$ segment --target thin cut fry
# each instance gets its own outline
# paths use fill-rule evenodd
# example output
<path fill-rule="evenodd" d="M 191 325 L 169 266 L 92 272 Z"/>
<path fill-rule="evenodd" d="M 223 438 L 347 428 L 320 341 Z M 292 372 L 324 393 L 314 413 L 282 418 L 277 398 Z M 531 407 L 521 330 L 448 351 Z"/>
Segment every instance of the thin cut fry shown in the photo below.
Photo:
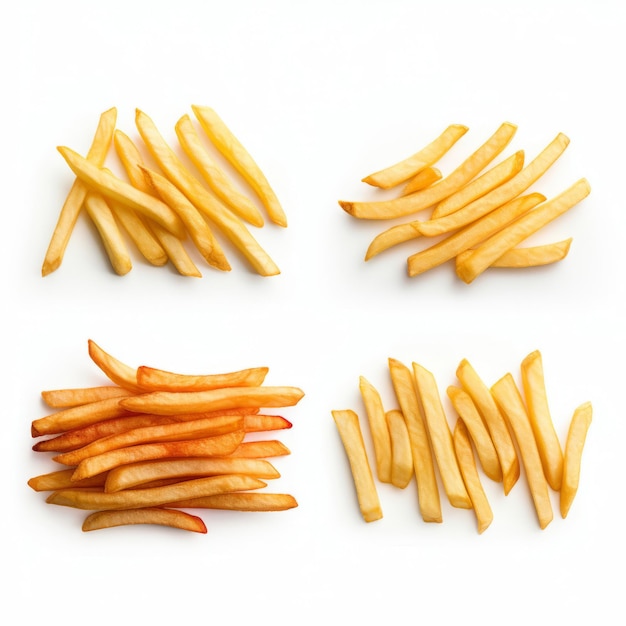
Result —
<path fill-rule="evenodd" d="M 292 427 L 292 423 L 285 419 L 284 417 L 276 415 L 262 415 L 252 414 L 243 416 L 243 429 L 245 433 L 260 432 L 265 432 L 279 430 L 289 429 Z"/>
<path fill-rule="evenodd" d="M 206 525 L 201 518 L 176 509 L 153 508 L 149 507 L 140 509 L 105 511 L 98 511 L 87 516 L 82 525 L 82 530 L 86 532 L 108 528 L 130 525 L 158 525 L 205 534 L 207 533 Z"/>
<path fill-rule="evenodd" d="M 117 386 L 109 385 L 100 386 L 81 388 L 73 388 L 44 390 L 41 393 L 42 398 L 47 405 L 52 408 L 67 408 L 96 401 L 114 397 L 119 397 L 127 395 L 127 391 Z"/>
<path fill-rule="evenodd" d="M 525 268 L 546 265 L 557 262 L 564 259 L 568 254 L 572 241 L 572 237 L 559 242 L 523 248 L 513 248 L 508 250 L 501 256 L 492 263 L 490 267 L 511 268 Z"/>
<path fill-rule="evenodd" d="M 244 441 L 234 450 L 228 456 L 235 458 L 260 459 L 273 457 L 290 455 L 291 453 L 288 447 L 278 440 L 260 440 L 258 441 Z"/>
<path fill-rule="evenodd" d="M 113 383 L 133 393 L 142 393 L 143 389 L 137 384 L 137 370 L 127 365 L 115 357 L 103 350 L 100 346 L 90 339 L 88 342 L 88 352 L 91 359 Z"/>
<path fill-rule="evenodd" d="M 392 454 L 391 475 L 391 483 L 395 486 L 402 489 L 406 488 L 412 479 L 413 473 L 413 462 L 410 439 L 408 429 L 402 412 L 396 409 L 388 410 L 385 416 L 387 425 L 389 431 Z"/>
<path fill-rule="evenodd" d="M 391 482 L 391 469 L 392 461 L 390 436 L 385 417 L 385 412 L 379 392 L 365 377 L 361 376 L 359 382 L 359 388 L 363 401 L 372 437 L 374 448 L 376 464 L 376 472 L 378 479 L 382 482 L 387 483 Z"/>
<path fill-rule="evenodd" d="M 402 195 L 407 195 L 426 188 L 442 179 L 442 172 L 437 168 L 429 166 L 419 172 L 407 182 L 403 190 Z"/>
<path fill-rule="evenodd" d="M 103 488 L 106 480 L 106 474 L 96 476 L 80 481 L 74 481 L 71 479 L 74 469 L 68 468 L 33 477 L 29 479 L 28 484 L 33 490 L 38 492 L 47 491 L 53 491 L 66 488 Z"/>
<path fill-rule="evenodd" d="M 381 506 L 366 450 L 357 414 L 350 410 L 333 410 L 332 414 L 349 462 L 361 514 L 366 522 L 371 522 L 381 519 L 383 515 Z"/>
<path fill-rule="evenodd" d="M 282 494 L 259 492 L 237 492 L 235 493 L 227 493 L 176 502 L 175 505 L 181 508 L 194 508 L 228 510 L 252 512 L 267 512 L 288 510 L 298 506 L 296 499 L 291 494 Z"/>

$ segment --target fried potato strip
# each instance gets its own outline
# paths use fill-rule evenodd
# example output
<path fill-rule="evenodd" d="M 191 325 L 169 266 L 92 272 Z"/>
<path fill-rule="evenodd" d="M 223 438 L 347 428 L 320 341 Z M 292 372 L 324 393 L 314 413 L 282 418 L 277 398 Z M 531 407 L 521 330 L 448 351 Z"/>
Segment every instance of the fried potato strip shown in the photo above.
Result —
<path fill-rule="evenodd" d="M 551 264 L 562 260 L 567 256 L 572 242 L 572 237 L 559 242 L 522 248 L 513 248 L 508 250 L 501 256 L 492 263 L 490 267 L 511 268 L 522 268 L 533 267 Z"/>
<path fill-rule="evenodd" d="M 173 391 L 177 392 L 188 391 L 202 391 L 226 387 L 257 387 L 262 385 L 269 370 L 267 367 L 250 368 L 221 374 L 197 375 L 181 374 L 147 366 L 140 366 L 137 370 L 137 380 L 141 387 L 148 391 Z"/>
<path fill-rule="evenodd" d="M 114 397 L 119 397 L 127 395 L 127 391 L 117 386 L 110 385 L 80 388 L 52 389 L 41 391 L 42 398 L 47 405 L 52 408 L 67 408 L 96 401 Z"/>
<path fill-rule="evenodd" d="M 296 508 L 298 504 L 295 498 L 289 494 L 283 494 L 260 492 L 237 492 L 212 495 L 183 501 L 176 502 L 175 505 L 184 508 L 193 508 L 227 510 L 254 512 L 264 512 L 281 511 Z"/>
<path fill-rule="evenodd" d="M 407 195 L 426 188 L 438 181 L 442 179 L 442 172 L 437 168 L 429 166 L 419 172 L 407 182 L 403 190 L 402 195 Z"/>
<path fill-rule="evenodd" d="M 392 459 L 391 466 L 391 483 L 396 487 L 403 489 L 407 487 L 411 480 L 413 475 L 413 462 L 410 439 L 408 429 L 403 415 L 401 410 L 393 409 L 386 412 L 385 416 L 390 438 Z"/>
<path fill-rule="evenodd" d="M 130 392 L 135 393 L 140 393 L 144 390 L 137 384 L 137 369 L 129 366 L 101 348 L 97 343 L 90 339 L 88 342 L 88 353 L 91 359 L 112 382 Z"/>
<path fill-rule="evenodd" d="M 90 514 L 85 519 L 81 529 L 86 532 L 108 528 L 131 525 L 157 525 L 206 534 L 208 529 L 201 518 L 176 509 L 153 508 L 149 507 L 140 509 L 101 511 Z"/>
<path fill-rule="evenodd" d="M 385 416 L 385 412 L 379 392 L 365 377 L 361 376 L 359 380 L 359 388 L 367 416 L 374 447 L 376 471 L 378 479 L 382 482 L 388 483 L 391 482 L 391 471 L 392 461 L 390 436 Z"/>

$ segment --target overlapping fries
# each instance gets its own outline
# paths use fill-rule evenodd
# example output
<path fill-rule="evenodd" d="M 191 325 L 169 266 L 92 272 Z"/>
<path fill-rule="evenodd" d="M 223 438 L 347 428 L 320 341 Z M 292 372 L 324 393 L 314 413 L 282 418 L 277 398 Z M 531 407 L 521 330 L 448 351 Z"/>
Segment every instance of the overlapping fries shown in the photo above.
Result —
<path fill-rule="evenodd" d="M 161 266 L 170 261 L 181 275 L 200 277 L 201 273 L 185 246 L 192 245 L 210 266 L 222 271 L 229 271 L 231 266 L 213 229 L 227 240 L 258 274 L 269 277 L 281 271 L 251 233 L 248 226 L 260 227 L 264 225 L 262 208 L 272 222 L 282 227 L 287 226 L 286 216 L 273 189 L 258 165 L 213 110 L 203 106 L 192 106 L 201 134 L 196 129 L 190 116 L 184 115 L 175 126 L 176 136 L 181 147 L 191 162 L 191 167 L 184 163 L 159 131 L 150 117 L 140 110 L 136 111 L 136 126 L 146 149 L 156 163 L 154 167 L 144 162 L 142 151 L 131 138 L 116 127 L 117 109 L 112 108 L 102 114 L 90 149 L 84 157 L 64 145 L 57 148 L 76 177 L 58 218 L 42 267 L 42 276 L 47 275 L 59 268 L 76 222 L 83 209 L 96 227 L 114 272 L 123 276 L 133 268 L 127 241 L 132 242 L 141 256 L 151 265 Z M 112 143 L 125 173 L 125 178 L 115 174 L 104 166 Z M 202 140 L 206 138 L 218 153 L 215 160 Z M 226 170 L 234 167 L 234 179 Z M 225 163 L 219 163 L 219 153 L 224 157 Z M 241 178 L 242 191 L 236 178 Z"/>
<path fill-rule="evenodd" d="M 407 258 L 407 272 L 412 277 L 452 260 L 456 260 L 456 274 L 468 284 L 486 269 L 495 267 L 522 268 L 555 263 L 565 258 L 569 252 L 571 240 L 528 247 L 517 247 L 541 228 L 583 200 L 590 192 L 589 184 L 584 177 L 550 200 L 536 192 L 523 195 L 557 160 L 569 144 L 569 138 L 560 132 L 531 162 L 524 164 L 525 151 L 519 150 L 493 166 L 493 161 L 510 143 L 517 129 L 515 125 L 505 122 L 455 169 L 444 177 L 433 167 L 461 138 L 469 128 L 461 125 L 453 125 L 413 157 L 364 178 L 364 182 L 389 190 L 408 181 L 394 197 L 367 201 L 339 201 L 340 206 L 350 215 L 358 219 L 390 221 L 392 225 L 378 234 L 370 243 L 365 255 L 366 261 L 399 244 L 418 239 L 438 238 L 434 244 L 425 241 L 422 248 Z M 425 219 L 402 219 L 423 211 L 427 212 Z"/>
<path fill-rule="evenodd" d="M 31 422 L 31 435 L 39 439 L 32 447 L 38 453 L 51 453 L 51 459 L 65 468 L 30 478 L 28 485 L 37 492 L 49 492 L 48 503 L 95 511 L 86 518 L 83 527 L 84 531 L 133 524 L 157 524 L 205 533 L 206 527 L 201 519 L 180 509 L 223 509 L 247 511 L 277 511 L 297 507 L 297 500 L 289 494 L 259 491 L 281 475 L 268 458 L 290 454 L 290 450 L 279 440 L 264 438 L 275 432 L 290 428 L 293 424 L 282 416 L 260 412 L 263 407 L 285 407 L 295 405 L 305 395 L 299 387 L 264 387 L 268 367 L 256 367 L 216 374 L 190 375 L 147 366 L 131 367 L 105 351 L 90 339 L 87 349 L 92 361 L 108 379 L 107 384 L 92 387 L 45 390 L 41 396 L 52 412 Z M 122 407 L 121 400 L 149 400 L 149 405 Z"/>
<path fill-rule="evenodd" d="M 465 358 L 457 369 L 458 386 L 452 385 L 446 390 L 453 409 L 449 415 L 442 403 L 434 375 L 415 361 L 410 367 L 393 358 L 388 359 L 389 373 L 397 406 L 385 411 L 383 399 L 373 384 L 361 376 L 360 383 L 376 467 L 388 467 L 390 479 L 385 481 L 379 475 L 378 480 L 404 490 L 415 475 L 420 512 L 424 522 L 443 522 L 437 474 L 444 491 L 453 507 L 472 509 L 476 517 L 478 533 L 484 532 L 493 521 L 493 513 L 481 481 L 485 478 L 502 483 L 505 496 L 518 481 L 521 467 L 534 504 L 540 528 L 544 529 L 552 520 L 552 492 L 560 497 L 561 517 L 566 518 L 578 489 L 583 448 L 591 421 L 591 403 L 587 402 L 576 409 L 569 426 L 564 455 L 548 408 L 541 353 L 536 349 L 522 360 L 520 367 L 521 386 L 509 372 L 490 387 L 484 382 Z M 361 511 L 365 521 L 374 521 L 383 517 L 378 489 L 371 470 L 366 441 L 362 433 L 358 413 L 350 409 L 332 412 L 350 461 Z M 381 423 L 387 426 L 389 444 L 381 447 Z M 375 413 L 386 415 L 386 421 L 371 420 L 372 404 L 376 407 Z"/>

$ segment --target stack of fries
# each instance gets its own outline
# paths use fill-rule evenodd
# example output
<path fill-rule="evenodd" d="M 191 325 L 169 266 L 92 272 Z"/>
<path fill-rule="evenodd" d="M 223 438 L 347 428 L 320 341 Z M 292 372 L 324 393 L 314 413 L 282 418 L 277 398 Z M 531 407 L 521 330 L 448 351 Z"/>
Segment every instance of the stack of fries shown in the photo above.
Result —
<path fill-rule="evenodd" d="M 517 247 L 525 240 L 585 198 L 591 191 L 586 179 L 581 179 L 550 200 L 538 192 L 525 193 L 557 160 L 569 144 L 569 138 L 560 132 L 529 164 L 524 165 L 525 153 L 520 149 L 496 165 L 490 164 L 510 143 L 518 127 L 506 122 L 445 178 L 435 165 L 469 129 L 464 125 L 452 125 L 421 150 L 407 159 L 364 178 L 362 181 L 381 189 L 390 189 L 405 184 L 398 196 L 388 200 L 360 202 L 339 201 L 340 206 L 352 217 L 371 220 L 396 220 L 424 211 L 430 212 L 425 219 L 406 221 L 384 230 L 371 241 L 365 256 L 366 261 L 396 245 L 423 237 L 437 237 L 438 241 L 409 256 L 407 266 L 409 276 L 415 276 L 454 259 L 457 276 L 468 284 L 490 267 L 521 268 L 549 264 L 562 260 L 568 253 L 572 239 L 531 247 Z"/>
<path fill-rule="evenodd" d="M 448 386 L 447 393 L 457 414 L 454 427 L 450 427 L 433 374 L 417 363 L 410 368 L 395 359 L 389 358 L 389 373 L 399 408 L 385 411 L 379 391 L 362 376 L 359 385 L 372 438 L 377 479 L 404 490 L 415 475 L 421 517 L 426 522 L 442 522 L 441 502 L 435 468 L 438 468 L 444 491 L 452 507 L 472 509 L 476 515 L 479 534 L 484 532 L 493 521 L 493 514 L 481 483 L 478 464 L 487 478 L 503 484 L 504 493 L 508 494 L 518 480 L 523 466 L 541 529 L 546 528 L 553 518 L 550 488 L 560 496 L 560 514 L 565 518 L 577 493 L 583 448 L 592 417 L 592 403 L 586 402 L 574 410 L 563 449 L 555 430 L 548 405 L 541 352 L 533 351 L 521 362 L 522 392 L 511 373 L 506 374 L 489 388 L 465 358 L 455 371 L 460 384 Z M 332 411 L 350 465 L 362 516 L 368 522 L 382 519 L 383 513 L 357 413 L 350 409 Z"/>
<path fill-rule="evenodd" d="M 264 226 L 264 217 L 256 202 L 262 205 L 270 221 L 282 227 L 287 227 L 286 216 L 272 188 L 258 165 L 217 114 L 207 106 L 192 106 L 193 111 L 200 127 L 213 146 L 239 174 L 256 199 L 240 192 L 205 146 L 189 115 L 183 115 L 175 125 L 178 142 L 198 173 L 187 167 L 166 141 L 150 117 L 140 110 L 136 111 L 135 123 L 145 148 L 156 165 L 146 164 L 140 146 L 116 127 L 117 110 L 112 108 L 102 113 L 91 147 L 85 157 L 64 146 L 57 148 L 76 177 L 58 218 L 42 267 L 42 275 L 46 276 L 59 268 L 78 217 L 83 209 L 96 227 L 114 271 L 121 276 L 128 273 L 133 265 L 123 232 L 131 240 L 143 258 L 152 265 L 163 267 L 169 260 L 181 275 L 199 277 L 201 273 L 183 243 L 188 234 L 193 245 L 210 266 L 223 271 L 232 269 L 213 230 L 214 226 L 228 239 L 257 273 L 263 276 L 278 275 L 280 270 L 245 225 Z M 104 166 L 111 144 L 124 168 L 126 179 L 115 175 Z"/>
<path fill-rule="evenodd" d="M 297 502 L 292 495 L 258 491 L 281 475 L 267 459 L 291 453 L 278 439 L 246 438 L 247 433 L 266 433 L 291 428 L 291 423 L 282 416 L 259 413 L 262 407 L 286 407 L 296 405 L 304 394 L 299 388 L 263 386 L 269 368 L 259 367 L 222 374 L 200 375 L 181 374 L 144 366 L 133 368 L 115 358 L 90 340 L 88 345 L 90 357 L 106 375 L 111 384 L 95 387 L 42 391 L 43 401 L 56 411 L 32 422 L 31 435 L 41 439 L 34 444 L 33 451 L 54 453 L 53 460 L 65 468 L 31 478 L 28 483 L 34 491 L 52 491 L 46 501 L 50 503 L 95 511 L 84 522 L 83 531 L 129 524 L 158 524 L 206 533 L 206 527 L 201 519 L 181 509 L 227 509 L 245 511 L 277 511 L 297 507 Z"/>

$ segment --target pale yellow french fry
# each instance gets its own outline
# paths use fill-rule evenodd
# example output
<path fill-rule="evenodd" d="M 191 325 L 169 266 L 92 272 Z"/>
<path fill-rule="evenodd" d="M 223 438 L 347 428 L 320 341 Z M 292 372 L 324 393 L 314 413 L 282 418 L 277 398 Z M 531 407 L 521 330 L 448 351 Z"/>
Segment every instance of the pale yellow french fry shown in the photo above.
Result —
<path fill-rule="evenodd" d="M 86 532 L 108 528 L 131 525 L 158 525 L 205 534 L 207 531 L 206 526 L 202 519 L 198 517 L 177 509 L 171 509 L 147 507 L 147 508 L 123 510 L 99 511 L 88 515 L 83 522 L 82 530 Z"/>
<path fill-rule="evenodd" d="M 563 468 L 563 455 L 561 447 L 551 416 L 547 396 L 541 351 L 535 350 L 523 359 L 521 365 L 521 377 L 528 415 L 540 455 L 545 476 L 551 488 L 556 491 L 560 490 Z"/>
<path fill-rule="evenodd" d="M 376 471 L 378 479 L 382 482 L 387 483 L 391 482 L 392 461 L 390 436 L 385 417 L 385 412 L 379 392 L 365 377 L 361 376 L 359 380 L 359 387 L 368 420 L 374 448 L 376 464 Z"/>
<path fill-rule="evenodd" d="M 42 268 L 42 276 L 46 276 L 57 269 L 61 264 L 66 248 L 79 215 L 87 192 L 87 187 L 78 177 L 74 182 L 62 207 L 45 256 Z M 117 116 L 117 111 L 114 107 L 101 114 L 97 128 L 86 158 L 97 166 L 102 166 L 109 150 L 115 127 Z"/>
<path fill-rule="evenodd" d="M 260 227 L 264 224 L 263 216 L 259 210 L 248 197 L 238 191 L 226 176 L 223 170 L 212 158 L 203 145 L 189 115 L 185 114 L 177 122 L 175 129 L 180 145 L 198 170 L 207 184 L 221 201 L 243 219 L 255 226 Z"/>
<path fill-rule="evenodd" d="M 413 155 L 391 166 L 365 177 L 362 181 L 374 186 L 387 189 L 406 181 L 427 167 L 432 165 L 444 156 L 457 141 L 468 131 L 468 127 L 458 124 L 448 126 L 437 138 Z"/>
<path fill-rule="evenodd" d="M 383 518 L 383 513 L 369 462 L 357 414 L 350 410 L 333 410 L 332 414 L 348 459 L 361 513 L 365 522 L 372 522 Z"/>
<path fill-rule="evenodd" d="M 192 109 L 200 125 L 215 146 L 247 182 L 258 196 L 266 210 L 271 221 L 282 227 L 287 227 L 287 219 L 284 211 L 274 191 L 263 172 L 249 153 L 214 110 L 206 106 L 193 105 Z"/>
<path fill-rule="evenodd" d="M 587 179 L 581 179 L 557 196 L 545 202 L 529 213 L 522 216 L 504 228 L 474 250 L 469 250 L 457 256 L 456 271 L 458 276 L 465 282 L 469 284 L 492 264 L 497 259 L 508 250 L 514 247 L 583 200 L 590 192 L 590 187 Z"/>
<path fill-rule="evenodd" d="M 499 459 L 502 472 L 504 493 L 508 494 L 519 478 L 520 472 L 520 465 L 514 443 L 503 416 L 491 394 L 490 390 L 467 359 L 463 359 L 456 370 L 456 374 L 463 388 L 470 396 L 484 421 L 490 434 Z"/>
<path fill-rule="evenodd" d="M 498 129 L 483 145 L 459 165 L 451 174 L 429 187 L 409 195 L 389 200 L 366 202 L 353 202 L 339 201 L 340 206 L 351 215 L 358 218 L 377 220 L 398 218 L 418 212 L 433 206 L 467 184 L 495 158 L 509 144 L 518 127 L 509 123 L 504 123 Z"/>
<path fill-rule="evenodd" d="M 137 369 L 129 366 L 101 348 L 95 341 L 88 339 L 88 353 L 91 359 L 110 380 L 117 385 L 133 393 L 141 393 L 144 391 L 137 382 Z"/>
<path fill-rule="evenodd" d="M 183 508 L 193 508 L 258 512 L 265 512 L 289 510 L 298 506 L 296 499 L 291 494 L 284 494 L 261 492 L 232 492 L 177 502 L 173 505 Z"/>
<path fill-rule="evenodd" d="M 546 265 L 563 260 L 567 256 L 572 242 L 572 237 L 568 239 L 558 242 L 523 248 L 513 248 L 508 250 L 491 264 L 491 267 L 510 268 L 525 268 Z"/>
<path fill-rule="evenodd" d="M 127 395 L 127 391 L 122 388 L 112 385 L 99 386 L 80 388 L 70 388 L 45 390 L 41 392 L 42 398 L 47 405 L 52 408 L 67 408 L 113 397 L 119 397 Z"/>
<path fill-rule="evenodd" d="M 468 509 L 472 507 L 458 464 L 455 453 L 452 435 L 441 400 L 434 375 L 418 363 L 413 363 L 413 371 L 418 397 L 421 403 L 427 430 L 444 488 L 451 505 L 455 507 Z"/>
<path fill-rule="evenodd" d="M 560 495 L 560 510 L 562 518 L 566 518 L 578 490 L 583 449 L 586 441 L 587 433 L 592 421 L 592 403 L 586 402 L 578 407 L 575 411 L 570 424 L 565 446 L 563 471 Z"/>
<path fill-rule="evenodd" d="M 545 477 L 539 453 L 528 415 L 525 408 L 522 397 L 511 374 L 506 374 L 491 387 L 491 392 L 501 410 L 506 417 L 517 442 L 529 487 L 541 529 L 545 529 L 553 518 L 552 506 L 548 489 L 548 484 Z"/>
<path fill-rule="evenodd" d="M 424 522 L 442 523 L 442 515 L 439 492 L 435 471 L 433 456 L 425 423 L 420 410 L 414 378 L 411 370 L 398 360 L 390 358 L 388 362 L 391 379 L 400 408 L 405 418 L 410 440 L 415 474 L 416 478 L 420 511 Z"/>
<path fill-rule="evenodd" d="M 403 415 L 401 410 L 393 409 L 386 412 L 385 416 L 390 437 L 392 454 L 391 473 L 391 482 L 394 486 L 402 489 L 406 488 L 411 481 L 413 474 L 413 462 L 410 439 L 408 429 Z"/>
<path fill-rule="evenodd" d="M 442 178 L 442 172 L 437 168 L 429 166 L 419 172 L 407 182 L 403 190 L 402 195 L 407 195 L 419 191 L 428 187 Z"/>
<path fill-rule="evenodd" d="M 456 423 L 453 434 L 454 447 L 460 470 L 464 480 L 472 505 L 477 521 L 478 529 L 478 533 L 481 534 L 487 529 L 493 520 L 493 513 L 481 483 L 474 458 L 469 434 L 465 422 L 459 419 Z"/>

